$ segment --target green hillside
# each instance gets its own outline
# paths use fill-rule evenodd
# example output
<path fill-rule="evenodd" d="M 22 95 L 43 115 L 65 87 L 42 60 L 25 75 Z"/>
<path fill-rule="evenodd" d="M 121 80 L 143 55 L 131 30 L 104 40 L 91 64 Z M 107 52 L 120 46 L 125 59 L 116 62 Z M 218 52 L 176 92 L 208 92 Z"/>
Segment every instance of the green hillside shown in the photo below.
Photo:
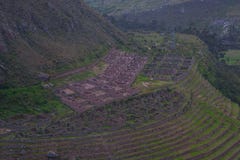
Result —
<path fill-rule="evenodd" d="M 28 0 L 20 1 L 9 0 L 0 2 L 0 16 L 1 20 L 0 25 L 0 78 L 0 83 L 7 85 L 23 85 L 36 82 L 39 72 L 44 72 L 48 74 L 51 74 L 65 70 L 78 67 L 86 64 L 106 53 L 106 50 L 120 43 L 125 39 L 122 33 L 112 25 L 88 7 L 81 1 L 72 0 L 67 3 L 63 0 L 55 1 L 49 1 L 45 0 L 37 1 Z"/>

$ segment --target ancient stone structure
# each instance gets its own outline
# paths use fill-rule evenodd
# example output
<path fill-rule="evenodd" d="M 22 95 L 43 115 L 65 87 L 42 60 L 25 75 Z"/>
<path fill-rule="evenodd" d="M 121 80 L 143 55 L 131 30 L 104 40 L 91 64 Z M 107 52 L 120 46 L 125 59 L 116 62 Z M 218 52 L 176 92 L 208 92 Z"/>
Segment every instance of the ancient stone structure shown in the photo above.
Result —
<path fill-rule="evenodd" d="M 151 63 L 146 65 L 143 72 L 144 72 L 144 74 L 152 79 L 156 80 L 171 81 L 178 81 L 184 78 L 188 74 L 188 70 L 190 69 L 194 62 L 194 60 L 192 57 L 184 56 L 173 54 L 167 54 L 165 55 L 159 55 L 155 57 Z"/>
<path fill-rule="evenodd" d="M 104 104 L 130 96 L 135 94 L 139 91 L 130 87 L 133 82 L 134 82 L 135 78 L 139 72 L 143 69 L 144 65 L 147 61 L 147 58 L 132 54 L 128 54 L 117 50 L 111 50 L 109 54 L 104 58 L 105 63 L 109 64 L 104 72 L 96 77 L 88 79 L 84 81 L 72 83 L 57 90 L 57 94 L 65 104 L 71 107 L 75 110 L 81 113 L 95 106 L 100 106 Z"/>

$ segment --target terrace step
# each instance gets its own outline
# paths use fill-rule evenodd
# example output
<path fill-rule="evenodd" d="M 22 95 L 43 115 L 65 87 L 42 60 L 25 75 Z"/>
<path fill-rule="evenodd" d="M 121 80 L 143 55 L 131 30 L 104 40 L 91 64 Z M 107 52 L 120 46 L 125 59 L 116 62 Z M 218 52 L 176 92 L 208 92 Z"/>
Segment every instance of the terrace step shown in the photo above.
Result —
<path fill-rule="evenodd" d="M 140 148 L 145 146 L 142 145 L 146 145 L 145 147 L 149 148 L 159 146 L 165 144 L 163 145 L 170 143 L 175 143 L 177 139 L 179 142 L 179 137 L 183 138 L 187 136 L 186 135 L 192 132 L 193 130 L 194 129 L 189 129 L 185 132 L 180 132 L 174 133 L 176 132 L 170 133 L 166 133 L 165 135 L 161 135 L 161 137 L 157 136 L 156 134 L 155 139 L 156 140 L 150 140 L 146 137 L 142 137 L 142 140 L 139 141 L 139 144 L 135 144 L 135 148 L 134 146 L 131 146 L 131 148 L 127 148 L 127 147 L 123 150 L 118 149 L 117 154 L 117 155 L 121 155 L 121 154 L 126 156 L 126 153 L 130 151 L 131 150 L 140 150 L 136 148 Z M 207 119 L 206 119 L 202 122 L 207 121 Z M 125 158 L 127 157 L 122 157 Z"/>
<path fill-rule="evenodd" d="M 188 135 L 193 133 L 190 132 L 195 132 L 196 132 L 200 130 L 197 126 L 194 130 L 193 128 L 189 133 L 188 131 L 185 136 L 180 136 L 181 138 L 180 140 L 178 136 L 174 135 L 174 137 L 165 140 L 164 138 L 162 142 L 160 138 L 160 141 L 155 141 L 159 143 L 155 143 L 155 145 L 153 146 L 147 146 L 145 147 L 149 149 L 150 150 L 151 148 L 152 153 L 154 153 L 153 150 L 159 151 L 158 150 L 164 151 L 164 147 L 165 148 L 168 146 L 172 146 L 174 144 L 179 144 L 180 146 L 181 142 L 185 142 L 188 138 Z M 143 159 L 145 155 L 146 157 L 146 153 L 141 153 L 143 154 L 138 153 L 141 155 L 139 155 L 140 157 L 138 158 L 142 159 Z M 124 157 L 120 157 L 124 159 L 130 158 L 130 157 L 126 157 L 126 154 L 124 154 Z M 207 127 L 208 126 L 204 126 L 208 124 L 206 124 L 204 125 L 199 125 L 202 126 L 199 128 L 203 127 Z M 131 157 L 132 157 L 133 159 L 138 157 L 132 155 Z M 147 143 L 146 141 L 147 145 L 150 145 Z M 162 144 L 163 146 L 159 145 Z M 200 124 L 202 124 L 201 122 Z"/>
<path fill-rule="evenodd" d="M 218 150 L 219 153 L 218 154 L 214 156 L 215 157 L 211 159 L 216 160 L 218 160 L 225 156 L 233 151 L 234 153 L 234 149 L 238 147 L 240 145 L 240 141 L 238 136 L 237 139 L 234 139 L 230 141 L 228 146 L 227 147 L 226 149 L 224 145 L 224 147 L 223 152 L 221 149 L 220 151 Z"/>
<path fill-rule="evenodd" d="M 174 145 L 174 148 L 169 150 L 169 151 L 164 154 L 157 154 L 156 157 L 157 158 L 163 157 L 161 158 L 165 159 L 163 158 L 169 159 L 173 159 L 179 157 L 184 157 L 185 154 L 192 153 L 194 152 L 192 148 L 192 145 L 195 145 L 199 143 L 199 139 L 203 139 L 205 137 L 212 136 L 212 134 L 217 134 L 213 132 L 215 131 L 214 130 L 218 128 L 220 126 L 216 126 L 216 127 L 210 129 L 212 129 L 210 133 L 206 133 L 203 131 L 199 133 L 201 134 L 196 133 L 195 136 L 193 135 L 188 137 L 188 140 L 191 140 L 185 144 L 181 144 L 180 146 L 176 147 Z M 171 156 L 168 157 L 169 153 L 171 153 Z M 198 136 L 198 137 L 196 140 L 194 137 L 195 137 Z M 193 137 L 194 139 L 192 139 Z"/>
<path fill-rule="evenodd" d="M 239 160 L 240 158 L 240 147 L 238 146 L 237 150 L 233 152 L 233 153 L 230 158 L 227 159 L 229 160 Z"/>

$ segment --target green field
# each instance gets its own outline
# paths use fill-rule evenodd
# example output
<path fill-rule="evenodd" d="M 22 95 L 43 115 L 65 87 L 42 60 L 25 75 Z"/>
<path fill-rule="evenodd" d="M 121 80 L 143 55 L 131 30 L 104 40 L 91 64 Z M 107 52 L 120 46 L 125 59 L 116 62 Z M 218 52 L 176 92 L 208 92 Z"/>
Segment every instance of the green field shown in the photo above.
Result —
<path fill-rule="evenodd" d="M 231 65 L 240 65 L 240 50 L 230 50 L 226 51 L 223 59 L 226 63 L 226 64 Z"/>
<path fill-rule="evenodd" d="M 37 86 L 25 87 L 18 88 L 2 89 L 0 91 L 0 119 L 3 119 L 23 114 L 35 114 L 35 115 L 43 113 L 52 113 L 61 114 L 59 115 L 65 114 L 71 112 L 71 110 L 60 102 L 52 93 L 52 91 L 44 89 L 39 85 L 35 85 Z"/>

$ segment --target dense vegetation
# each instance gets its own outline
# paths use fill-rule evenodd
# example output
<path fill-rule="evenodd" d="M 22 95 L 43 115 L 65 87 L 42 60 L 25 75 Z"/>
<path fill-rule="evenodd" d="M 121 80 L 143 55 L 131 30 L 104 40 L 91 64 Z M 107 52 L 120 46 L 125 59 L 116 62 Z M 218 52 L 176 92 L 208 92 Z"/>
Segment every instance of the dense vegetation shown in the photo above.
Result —
<path fill-rule="evenodd" d="M 218 35 L 214 34 L 210 34 L 209 32 L 204 32 L 202 33 L 198 33 L 199 36 L 205 41 L 208 46 L 210 53 L 205 56 L 204 59 L 200 68 L 201 72 L 209 81 L 209 82 L 217 88 L 221 90 L 224 95 L 228 97 L 234 101 L 238 103 L 240 103 L 240 76 L 239 72 L 240 66 L 236 65 L 232 66 L 229 66 L 226 61 L 221 60 L 224 56 L 223 52 L 229 49 L 230 48 L 237 48 L 238 45 L 234 45 L 229 47 L 228 45 L 224 45 L 222 39 L 219 39 Z M 234 38 L 238 38 L 238 34 L 236 34 Z"/>
<path fill-rule="evenodd" d="M 234 66 L 236 67 L 229 66 L 224 63 L 219 62 L 215 57 L 211 56 L 208 56 L 204 58 L 206 60 L 200 64 L 200 70 L 204 77 L 208 79 L 210 83 L 211 83 L 217 88 L 221 90 L 224 95 L 228 97 L 234 101 L 238 103 L 240 103 L 240 94 L 239 96 L 240 90 L 240 86 L 239 88 L 240 83 L 239 70 L 239 66 Z"/>

